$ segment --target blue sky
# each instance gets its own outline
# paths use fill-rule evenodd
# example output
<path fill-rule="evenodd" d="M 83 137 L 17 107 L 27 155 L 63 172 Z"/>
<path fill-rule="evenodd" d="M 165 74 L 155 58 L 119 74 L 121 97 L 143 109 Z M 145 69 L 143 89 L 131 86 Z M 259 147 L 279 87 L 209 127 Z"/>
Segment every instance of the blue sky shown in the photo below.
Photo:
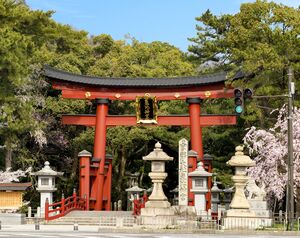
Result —
<path fill-rule="evenodd" d="M 32 9 L 51 10 L 56 11 L 52 18 L 61 23 L 70 25 L 75 29 L 88 31 L 90 35 L 109 34 L 116 40 L 123 39 L 129 34 L 140 41 L 150 42 L 155 40 L 167 42 L 185 51 L 190 43 L 186 38 L 195 36 L 196 32 L 195 29 L 196 22 L 195 17 L 199 16 L 209 8 L 214 14 L 237 13 L 241 3 L 251 1 L 239 0 L 83 0 L 26 0 L 26 2 Z M 275 0 L 279 2 L 295 7 L 299 5 L 300 0 Z"/>

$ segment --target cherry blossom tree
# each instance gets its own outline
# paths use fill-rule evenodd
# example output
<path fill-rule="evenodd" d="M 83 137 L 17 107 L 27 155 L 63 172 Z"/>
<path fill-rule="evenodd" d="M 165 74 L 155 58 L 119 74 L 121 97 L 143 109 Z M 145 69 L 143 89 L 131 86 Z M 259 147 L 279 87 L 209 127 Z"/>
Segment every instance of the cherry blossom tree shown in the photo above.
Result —
<path fill-rule="evenodd" d="M 20 177 L 25 177 L 27 173 L 29 173 L 31 171 L 31 167 L 30 166 L 27 170 L 23 171 L 24 170 L 10 171 L 10 168 L 9 168 L 4 171 L 0 171 L 0 183 L 7 183 L 14 182 L 18 182 Z"/>
<path fill-rule="evenodd" d="M 248 174 L 253 178 L 261 185 L 264 186 L 267 193 L 267 199 L 270 200 L 276 198 L 279 202 L 284 198 L 288 176 L 287 172 L 288 144 L 287 127 L 287 106 L 283 106 L 278 112 L 278 116 L 277 121 L 274 126 L 268 129 L 259 129 L 255 127 L 251 127 L 243 139 L 246 146 L 249 150 L 249 154 L 256 162 L 256 166 L 248 169 Z M 294 107 L 293 120 L 293 141 L 294 155 L 293 153 L 294 161 L 294 186 L 295 196 L 297 190 L 300 186 L 300 109 Z"/>

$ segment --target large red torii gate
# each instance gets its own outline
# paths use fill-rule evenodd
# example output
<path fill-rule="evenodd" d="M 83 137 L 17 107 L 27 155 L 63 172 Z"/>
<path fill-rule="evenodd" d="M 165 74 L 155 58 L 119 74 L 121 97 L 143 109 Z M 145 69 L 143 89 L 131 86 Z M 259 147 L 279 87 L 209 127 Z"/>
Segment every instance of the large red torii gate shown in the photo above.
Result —
<path fill-rule="evenodd" d="M 230 115 L 201 115 L 201 103 L 203 99 L 214 98 L 229 98 L 233 97 L 233 89 L 225 87 L 226 73 L 220 73 L 202 76 L 188 77 L 162 78 L 101 78 L 74 74 L 46 66 L 45 65 L 44 72 L 45 76 L 52 82 L 52 87 L 62 91 L 63 98 L 82 99 L 95 100 L 96 104 L 96 115 L 63 115 L 62 120 L 63 124 L 91 126 L 95 127 L 94 147 L 92 163 L 85 161 L 81 163 L 92 168 L 83 170 L 89 175 L 84 177 L 89 180 L 87 184 L 80 181 L 81 195 L 86 195 L 90 203 L 90 208 L 96 210 L 110 210 L 111 175 L 112 169 L 105 170 L 106 138 L 106 128 L 112 126 L 134 126 L 138 125 L 136 116 L 120 116 L 108 115 L 108 105 L 111 100 L 136 100 L 137 97 L 149 96 L 154 97 L 157 101 L 162 100 L 186 100 L 189 105 L 189 115 L 158 116 L 155 125 L 162 126 L 167 125 L 186 126 L 190 126 L 191 142 L 191 149 L 198 153 L 199 159 L 203 160 L 202 135 L 202 127 L 220 125 L 232 125 L 236 124 L 236 116 Z M 189 205 L 194 205 L 194 200 L 193 193 L 189 191 Z M 196 168 L 196 160 L 188 166 L 192 168 Z M 190 191 L 191 185 L 191 180 L 189 180 L 188 185 Z M 88 189 L 84 186 L 90 186 Z"/>

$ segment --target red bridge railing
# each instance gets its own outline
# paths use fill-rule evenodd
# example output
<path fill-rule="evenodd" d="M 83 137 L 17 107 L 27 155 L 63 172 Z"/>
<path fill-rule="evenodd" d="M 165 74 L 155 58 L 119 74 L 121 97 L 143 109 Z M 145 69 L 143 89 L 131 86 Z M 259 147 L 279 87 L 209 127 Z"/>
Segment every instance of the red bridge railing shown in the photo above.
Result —
<path fill-rule="evenodd" d="M 77 196 L 75 191 L 73 195 L 67 198 L 62 197 L 61 201 L 55 203 L 49 204 L 48 199 L 46 200 L 45 207 L 45 220 L 50 221 L 48 220 L 53 220 L 66 215 L 67 214 L 71 211 L 76 210 L 86 210 L 86 205 L 87 203 L 86 198 L 82 198 Z"/>

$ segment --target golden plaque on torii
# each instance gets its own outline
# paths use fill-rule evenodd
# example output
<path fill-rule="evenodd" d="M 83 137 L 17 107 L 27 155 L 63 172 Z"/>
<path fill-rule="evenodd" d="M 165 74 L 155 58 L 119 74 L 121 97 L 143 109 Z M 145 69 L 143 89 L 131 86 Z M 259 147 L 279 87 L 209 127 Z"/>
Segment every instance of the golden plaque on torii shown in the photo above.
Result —
<path fill-rule="evenodd" d="M 155 96 L 151 96 L 145 95 L 147 96 L 137 96 L 136 99 L 136 111 L 137 123 L 140 124 L 157 124 L 157 101 Z"/>

